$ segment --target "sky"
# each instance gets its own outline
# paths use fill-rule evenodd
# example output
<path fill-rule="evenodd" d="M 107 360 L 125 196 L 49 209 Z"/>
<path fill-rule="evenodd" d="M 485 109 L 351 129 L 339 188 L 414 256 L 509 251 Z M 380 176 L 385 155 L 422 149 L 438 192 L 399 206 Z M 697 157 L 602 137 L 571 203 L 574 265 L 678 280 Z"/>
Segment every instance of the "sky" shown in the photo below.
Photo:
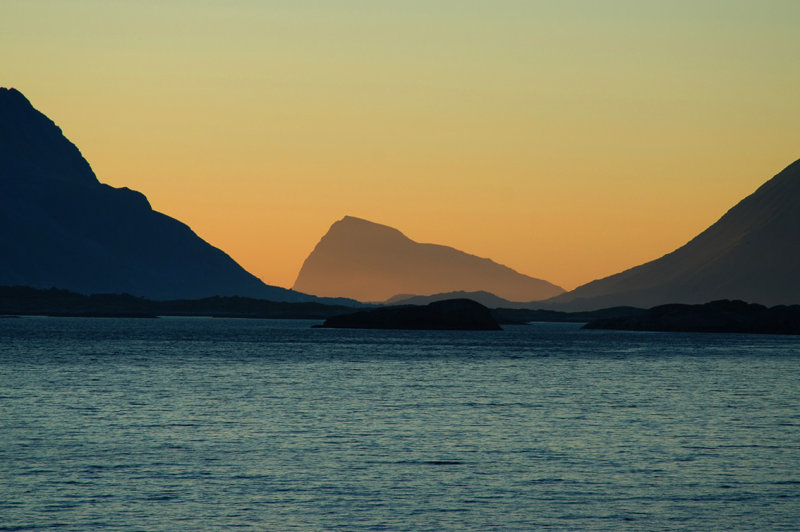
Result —
<path fill-rule="evenodd" d="M 414 240 L 449 245 L 570 289 L 658 257 L 681 246 L 800 155 L 800 2 L 793 0 L 572 0 L 198 1 L 0 1 L 0 86 L 15 87 L 56 123 L 89 161 L 101 182 L 144 192 L 154 209 L 181 220 L 268 284 L 290 287 L 306 257 L 333 222 L 348 214 L 395 227 Z"/>

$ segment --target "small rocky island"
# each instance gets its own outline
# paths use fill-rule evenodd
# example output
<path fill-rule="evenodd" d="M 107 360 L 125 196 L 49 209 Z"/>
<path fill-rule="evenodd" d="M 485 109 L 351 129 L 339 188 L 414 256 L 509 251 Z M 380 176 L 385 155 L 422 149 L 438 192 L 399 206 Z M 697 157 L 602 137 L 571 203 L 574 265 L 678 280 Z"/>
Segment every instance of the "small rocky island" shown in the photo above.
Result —
<path fill-rule="evenodd" d="M 424 306 L 411 305 L 377 308 L 331 317 L 317 327 L 330 328 L 390 329 L 427 330 L 502 330 L 488 308 L 474 301 L 467 299 L 452 299 L 434 302 Z"/>
<path fill-rule="evenodd" d="M 800 334 L 800 305 L 786 306 L 782 305 L 769 308 L 758 304 L 752 304 L 741 301 L 721 300 L 699 305 L 674 304 L 658 306 L 634 315 L 595 320 L 585 324 L 584 329 L 597 329 L 674 332 L 710 332 L 733 333 L 784 334 Z"/>

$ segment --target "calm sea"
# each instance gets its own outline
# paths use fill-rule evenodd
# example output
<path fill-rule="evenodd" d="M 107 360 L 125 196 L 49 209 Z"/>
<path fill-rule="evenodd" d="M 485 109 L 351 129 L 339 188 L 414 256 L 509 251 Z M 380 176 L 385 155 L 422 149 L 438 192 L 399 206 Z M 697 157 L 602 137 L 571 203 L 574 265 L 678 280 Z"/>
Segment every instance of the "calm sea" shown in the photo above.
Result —
<path fill-rule="evenodd" d="M 391 530 L 507 529 L 604 530 L 800 530 L 800 337 L 583 331 L 575 324 L 536 324 L 506 327 L 504 332 L 419 332 L 310 329 L 313 322 L 198 318 L 96 319 L 26 317 L 0 320 L 0 530 L 386 529 Z"/>

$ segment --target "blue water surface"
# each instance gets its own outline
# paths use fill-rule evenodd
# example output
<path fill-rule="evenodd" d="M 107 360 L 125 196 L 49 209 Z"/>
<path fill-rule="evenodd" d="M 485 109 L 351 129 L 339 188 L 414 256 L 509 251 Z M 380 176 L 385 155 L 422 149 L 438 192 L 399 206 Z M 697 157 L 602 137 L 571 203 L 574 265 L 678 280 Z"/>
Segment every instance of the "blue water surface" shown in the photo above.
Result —
<path fill-rule="evenodd" d="M 288 530 L 292 529 L 481 530 L 800 530 L 800 338 L 788 336 L 581 331 L 576 323 L 508 326 L 501 332 L 379 331 L 311 329 L 314 322 L 199 318 L 113 319 L 23 317 L 0 320 L 0 530 Z"/>

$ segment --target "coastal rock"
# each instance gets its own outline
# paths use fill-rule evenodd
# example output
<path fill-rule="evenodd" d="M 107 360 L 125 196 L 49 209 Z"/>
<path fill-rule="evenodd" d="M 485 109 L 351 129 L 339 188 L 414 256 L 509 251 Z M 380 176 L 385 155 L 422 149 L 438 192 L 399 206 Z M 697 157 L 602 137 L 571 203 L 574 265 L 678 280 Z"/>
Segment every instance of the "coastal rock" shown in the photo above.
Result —
<path fill-rule="evenodd" d="M 454 299 L 436 302 L 423 306 L 411 305 L 407 306 L 385 307 L 336 316 L 327 319 L 321 327 L 330 328 L 391 329 L 432 330 L 502 330 L 488 309 L 479 303 L 466 299 Z"/>

